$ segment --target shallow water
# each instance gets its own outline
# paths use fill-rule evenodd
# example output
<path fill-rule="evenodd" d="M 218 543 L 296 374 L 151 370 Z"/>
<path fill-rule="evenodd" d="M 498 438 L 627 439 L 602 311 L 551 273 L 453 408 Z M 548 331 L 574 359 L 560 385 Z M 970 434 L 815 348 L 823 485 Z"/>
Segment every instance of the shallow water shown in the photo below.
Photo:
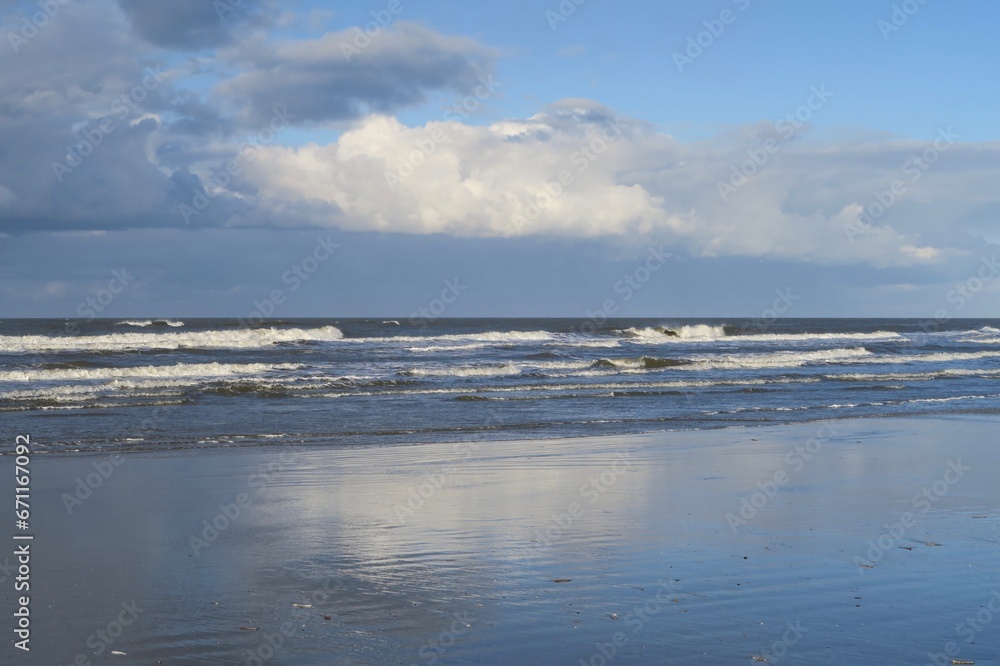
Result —
<path fill-rule="evenodd" d="M 267 656 L 266 635 L 281 645 L 265 664 L 598 663 L 614 647 L 613 664 L 751 663 L 753 654 L 788 663 L 833 664 L 927 663 L 927 655 L 959 640 L 961 656 L 979 664 L 1000 663 L 1000 634 L 990 625 L 965 644 L 955 626 L 986 608 L 1000 584 L 1000 500 L 996 483 L 996 418 L 967 417 L 857 420 L 769 428 L 672 433 L 632 437 L 343 449 L 296 448 L 133 454 L 69 516 L 59 496 L 101 456 L 40 456 L 36 463 L 35 625 L 38 663 L 66 663 L 87 650 L 87 637 L 116 618 L 121 602 L 135 600 L 143 611 L 112 645 L 137 663 L 252 663 L 248 649 Z M 890 543 L 867 570 L 855 561 L 907 510 L 917 523 Z M 923 512 L 912 498 L 941 479 L 955 459 L 970 468 Z M 732 516 L 781 470 L 788 477 L 745 524 L 730 526 Z M 242 492 L 250 499 L 233 520 L 220 520 L 220 505 L 236 504 Z M 197 548 L 190 537 L 205 536 L 205 521 L 218 521 L 219 533 Z"/>
<path fill-rule="evenodd" d="M 148 450 L 269 445 L 274 439 L 299 444 L 372 446 L 399 443 L 565 437 L 814 421 L 822 418 L 1000 411 L 1000 322 L 993 320 L 918 321 L 857 319 L 703 320 L 635 319 L 602 322 L 565 319 L 478 319 L 419 321 L 359 320 L 277 320 L 252 329 L 235 320 L 0 320 L 0 414 L 13 430 L 35 433 L 40 450 Z"/>

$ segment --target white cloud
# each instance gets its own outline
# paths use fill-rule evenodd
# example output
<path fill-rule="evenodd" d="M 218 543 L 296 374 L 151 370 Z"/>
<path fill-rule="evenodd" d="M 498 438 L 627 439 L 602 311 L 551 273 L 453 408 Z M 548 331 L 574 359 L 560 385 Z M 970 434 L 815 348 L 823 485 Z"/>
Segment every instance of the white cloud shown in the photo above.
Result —
<path fill-rule="evenodd" d="M 873 198 L 873 192 L 900 177 L 896 152 L 905 158 L 915 142 L 841 145 L 788 142 L 726 202 L 719 195 L 718 182 L 729 177 L 730 165 L 746 160 L 746 152 L 771 131 L 750 128 L 738 134 L 685 144 L 633 120 L 618 118 L 608 109 L 589 100 L 565 100 L 528 119 L 509 119 L 483 127 L 445 120 L 409 128 L 390 116 L 369 115 L 331 144 L 265 148 L 245 176 L 258 191 L 257 223 L 308 202 L 310 222 L 351 230 L 489 237 L 542 235 L 572 237 L 619 236 L 679 244 L 699 256 L 753 256 L 792 259 L 827 264 L 864 263 L 880 267 L 933 264 L 964 253 L 968 238 L 960 231 L 934 244 L 922 238 L 921 228 L 940 226 L 940 220 L 920 220 L 921 212 L 902 196 L 891 214 L 857 234 L 846 233 Z M 929 171 L 909 187 L 908 197 L 917 203 L 932 194 L 938 201 L 961 197 L 962 180 L 951 167 L 939 174 Z M 884 167 L 873 168 L 872 151 L 880 155 Z M 942 179 L 951 182 L 952 192 L 939 191 Z M 820 173 L 826 186 L 810 189 Z M 892 226 L 903 218 L 905 229 Z M 952 156 L 961 164 L 958 147 Z"/>

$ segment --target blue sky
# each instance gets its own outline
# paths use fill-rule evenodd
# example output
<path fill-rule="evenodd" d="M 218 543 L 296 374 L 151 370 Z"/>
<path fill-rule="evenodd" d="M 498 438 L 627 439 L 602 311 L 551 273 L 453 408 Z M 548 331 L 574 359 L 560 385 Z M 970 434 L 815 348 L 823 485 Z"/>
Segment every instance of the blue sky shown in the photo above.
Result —
<path fill-rule="evenodd" d="M 283 2 L 246 0 L 221 13 L 205 0 L 53 0 L 47 16 L 35 1 L 0 0 L 0 177 L 0 317 L 70 317 L 123 266 L 137 277 L 100 312 L 103 316 L 244 316 L 277 288 L 287 293 L 275 316 L 407 316 L 435 298 L 446 279 L 469 285 L 444 316 L 585 316 L 610 297 L 627 316 L 759 316 L 783 289 L 797 293 L 788 316 L 994 316 L 1000 287 L 991 273 L 959 308 L 950 293 L 977 276 L 998 249 L 1000 196 L 995 187 L 1000 155 L 995 116 L 1000 6 L 990 3 L 723 0 L 690 2 L 518 1 L 508 2 Z M 321 238 L 340 247 L 291 293 L 281 275 L 310 256 Z M 615 287 L 657 248 L 671 259 L 627 298 Z M 392 19 L 358 42 L 355 36 L 378 16 Z"/>
<path fill-rule="evenodd" d="M 963 127 L 966 140 L 995 139 L 994 87 L 986 82 L 997 80 L 996 35 L 1000 6 L 985 2 L 964 2 L 960 8 L 931 0 L 884 40 L 878 21 L 891 21 L 894 4 L 859 0 L 807 2 L 749 0 L 706 2 L 606 2 L 587 0 L 553 30 L 544 12 L 558 11 L 559 3 L 524 0 L 506 3 L 404 2 L 399 18 L 421 21 L 446 33 L 469 35 L 504 52 L 497 64 L 497 78 L 509 85 L 479 121 L 532 115 L 540 105 L 565 97 L 591 97 L 611 106 L 619 113 L 647 120 L 678 136 L 778 118 L 799 105 L 810 86 L 824 83 L 839 96 L 838 102 L 813 120 L 816 127 L 881 132 L 909 138 L 932 137 L 943 123 Z M 679 73 L 671 57 L 728 8 L 736 17 L 694 63 Z M 387 3 L 351 3 L 333 18 L 342 25 L 362 25 Z M 423 107 L 401 115 L 411 122 L 435 119 L 434 108 Z"/>

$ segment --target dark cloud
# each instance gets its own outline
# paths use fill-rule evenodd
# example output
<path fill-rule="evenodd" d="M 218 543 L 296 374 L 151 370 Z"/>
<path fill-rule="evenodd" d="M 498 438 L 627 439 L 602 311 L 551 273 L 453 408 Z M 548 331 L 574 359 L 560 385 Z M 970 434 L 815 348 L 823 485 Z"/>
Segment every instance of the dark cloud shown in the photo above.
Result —
<path fill-rule="evenodd" d="M 412 23 L 400 23 L 363 41 L 356 29 L 327 34 L 316 40 L 274 43 L 260 37 L 224 54 L 244 70 L 241 74 L 217 87 L 217 93 L 240 105 L 245 116 L 258 124 L 270 117 L 273 108 L 285 106 L 302 122 L 351 119 L 369 112 L 390 112 L 406 106 L 421 103 L 429 91 L 452 90 L 466 94 L 479 84 L 479 78 L 492 70 L 494 52 L 469 38 L 446 36 Z"/>
<path fill-rule="evenodd" d="M 119 5 L 128 17 L 135 31 L 152 44 L 166 48 L 185 49 L 197 49 L 217 46 L 231 42 L 235 34 L 249 23 L 259 21 L 264 0 L 119 0 Z"/>
<path fill-rule="evenodd" d="M 480 71 L 491 67 L 493 52 L 470 39 L 445 36 L 415 25 L 401 24 L 378 35 L 358 55 L 346 58 L 340 42 L 355 39 L 353 30 L 315 40 L 272 42 L 249 28 L 265 25 L 271 0 L 91 0 L 60 5 L 60 12 L 16 51 L 0 51 L 0 227 L 0 234 L 62 229 L 89 230 L 159 227 L 200 228 L 230 224 L 300 226 L 322 215 L 313 201 L 279 202 L 265 210 L 286 210 L 279 223 L 254 210 L 260 198 L 257 186 L 238 177 L 215 180 L 251 136 L 257 136 L 278 106 L 297 107 L 295 123 L 354 116 L 367 110 L 388 110 L 421 101 L 426 91 L 474 86 Z M 0 1 L 0 34 L 17 29 L 33 3 Z M 185 61 L 166 54 L 149 44 L 190 52 Z M 198 203 L 198 214 L 184 217 L 180 211 Z M 219 1 L 235 9 L 219 18 Z M 222 54 L 205 47 L 231 44 Z M 337 219 L 325 205 L 323 219 Z M 231 45 L 236 34 L 246 43 Z"/>

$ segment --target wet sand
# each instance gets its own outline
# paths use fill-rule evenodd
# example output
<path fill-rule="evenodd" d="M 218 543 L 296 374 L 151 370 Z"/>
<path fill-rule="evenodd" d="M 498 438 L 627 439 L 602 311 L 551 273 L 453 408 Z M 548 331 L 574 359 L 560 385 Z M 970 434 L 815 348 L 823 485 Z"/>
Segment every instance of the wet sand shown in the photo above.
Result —
<path fill-rule="evenodd" d="M 79 479 L 108 470 L 107 456 L 37 455 L 32 464 L 31 654 L 22 654 L 8 641 L 2 663 L 55 664 L 688 664 L 825 664 L 950 664 L 953 659 L 1000 664 L 1000 418 L 963 416 L 946 418 L 876 419 L 623 437 L 366 448 L 219 450 L 126 455 L 85 499 L 70 502 Z M 14 577 L 0 571 L 8 638 L 15 608 Z M 13 457 L 0 458 L 1 488 L 13 495 Z"/>

